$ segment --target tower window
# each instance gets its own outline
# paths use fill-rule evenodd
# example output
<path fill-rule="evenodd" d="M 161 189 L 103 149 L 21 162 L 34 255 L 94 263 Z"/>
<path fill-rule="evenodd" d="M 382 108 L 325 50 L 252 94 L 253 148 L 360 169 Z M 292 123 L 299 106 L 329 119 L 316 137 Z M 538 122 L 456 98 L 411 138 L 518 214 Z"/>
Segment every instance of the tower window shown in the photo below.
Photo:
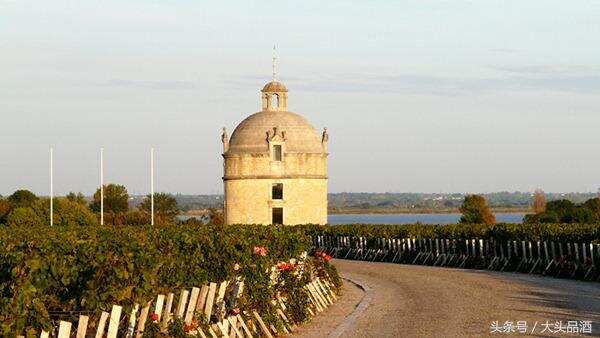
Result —
<path fill-rule="evenodd" d="M 272 211 L 272 224 L 283 224 L 283 208 L 273 208 Z"/>
<path fill-rule="evenodd" d="M 271 107 L 274 108 L 278 108 L 279 106 L 279 96 L 277 94 L 273 94 L 270 99 L 271 99 Z"/>
<path fill-rule="evenodd" d="M 276 200 L 280 200 L 283 199 L 283 184 L 281 183 L 276 183 L 272 185 L 272 199 Z"/>
<path fill-rule="evenodd" d="M 282 146 L 280 145 L 274 145 L 273 148 L 273 155 L 274 161 L 282 161 Z"/>

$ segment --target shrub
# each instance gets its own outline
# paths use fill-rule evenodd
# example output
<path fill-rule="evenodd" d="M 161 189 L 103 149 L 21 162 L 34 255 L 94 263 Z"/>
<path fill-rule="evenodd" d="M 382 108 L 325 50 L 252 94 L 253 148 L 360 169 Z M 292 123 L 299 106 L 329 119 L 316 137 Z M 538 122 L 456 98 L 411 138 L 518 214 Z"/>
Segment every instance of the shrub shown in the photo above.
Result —
<path fill-rule="evenodd" d="M 6 224 L 8 215 L 10 212 L 12 208 L 10 202 L 9 202 L 6 200 L 0 198 L 0 224 Z"/>
<path fill-rule="evenodd" d="M 96 216 L 83 204 L 68 198 L 54 198 L 53 203 L 53 224 L 56 226 L 89 226 L 98 224 Z M 42 224 L 49 224 L 49 205 L 50 199 L 41 199 L 34 204 L 33 209 L 38 217 L 42 222 Z"/>
<path fill-rule="evenodd" d="M 179 212 L 176 199 L 171 195 L 164 193 L 154 193 L 154 208 L 155 224 L 167 224 L 172 223 L 175 219 Z M 151 196 L 147 195 L 138 208 L 150 216 L 151 210 Z M 126 224 L 129 224 L 126 219 Z"/>
<path fill-rule="evenodd" d="M 13 227 L 32 227 L 37 225 L 42 224 L 42 220 L 31 207 L 17 207 L 10 212 L 7 218 L 7 225 Z"/>
<path fill-rule="evenodd" d="M 104 185 L 104 214 L 105 224 L 121 225 L 124 221 L 124 216 L 129 208 L 128 202 L 129 196 L 125 186 L 114 184 Z M 100 188 L 93 194 L 93 199 L 89 206 L 92 211 L 99 213 L 101 208 L 101 192 Z"/>
<path fill-rule="evenodd" d="M 531 215 L 526 215 L 524 222 L 527 223 L 586 223 L 588 224 L 600 222 L 600 198 L 592 198 L 581 204 L 576 204 L 568 200 L 557 200 L 548 202 L 544 210 Z"/>
<path fill-rule="evenodd" d="M 475 224 L 479 223 L 492 224 L 496 223 L 495 217 L 491 211 L 484 197 L 480 195 L 467 195 L 463 203 L 460 208 L 462 215 L 460 219 L 460 223 Z"/>
<path fill-rule="evenodd" d="M 17 190 L 11 195 L 7 199 L 15 208 L 20 207 L 31 207 L 38 199 L 36 195 L 31 192 L 27 190 Z"/>
<path fill-rule="evenodd" d="M 73 202 L 76 202 L 83 205 L 87 205 L 87 202 L 84 195 L 80 192 L 78 193 L 70 192 L 64 197 L 69 200 Z"/>
<path fill-rule="evenodd" d="M 151 223 L 151 219 L 149 214 L 146 213 L 139 210 L 133 210 L 135 211 L 130 211 L 125 214 L 125 224 L 130 225 L 147 225 Z"/>

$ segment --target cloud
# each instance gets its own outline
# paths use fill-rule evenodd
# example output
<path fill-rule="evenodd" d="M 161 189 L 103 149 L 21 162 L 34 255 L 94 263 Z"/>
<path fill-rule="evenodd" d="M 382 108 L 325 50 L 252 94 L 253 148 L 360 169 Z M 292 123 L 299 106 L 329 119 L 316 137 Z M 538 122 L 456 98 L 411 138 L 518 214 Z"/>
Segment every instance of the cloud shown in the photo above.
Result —
<path fill-rule="evenodd" d="M 321 74 L 307 75 L 300 77 L 287 77 L 283 80 L 288 86 L 298 90 L 313 92 L 341 92 L 356 93 L 360 92 L 373 93 L 397 93 L 448 96 L 466 95 L 506 91 L 554 91 L 587 93 L 592 92 L 600 92 L 600 70 L 594 67 L 571 65 L 543 65 L 539 66 L 489 66 L 488 68 L 498 71 L 498 75 L 493 74 L 483 77 L 440 76 L 424 74 L 375 74 L 371 73 Z M 247 75 L 227 82 L 228 85 L 241 89 L 268 81 L 265 76 Z"/>
<path fill-rule="evenodd" d="M 493 49 L 488 50 L 493 53 L 511 54 L 519 53 L 517 52 L 519 51 L 515 49 L 505 48 L 497 48 Z"/>
<path fill-rule="evenodd" d="M 347 92 L 351 93 L 366 92 L 389 93 L 403 92 L 408 93 L 424 93 L 438 95 L 455 95 L 468 90 L 473 85 L 469 82 L 478 82 L 474 79 L 470 80 L 455 78 L 447 78 L 414 74 L 382 75 L 362 73 L 330 75 L 317 74 L 313 76 L 293 77 L 286 76 L 283 80 L 288 87 L 292 87 L 296 90 L 315 92 Z M 256 85 L 257 81 L 261 83 L 268 81 L 264 76 L 249 75 L 240 77 L 234 80 L 229 80 L 227 84 L 236 88 L 241 89 Z M 472 87 L 482 89 L 481 84 Z"/>
<path fill-rule="evenodd" d="M 174 80 L 144 81 L 136 80 L 112 79 L 102 84 L 110 87 L 120 87 L 139 88 L 143 88 L 161 90 L 188 90 L 197 88 L 196 84 L 190 81 Z"/>
<path fill-rule="evenodd" d="M 491 69 L 502 72 L 522 74 L 549 75 L 558 74 L 574 76 L 575 75 L 583 75 L 583 76 L 595 73 L 600 73 L 600 67 L 596 67 L 583 65 L 571 65 L 551 64 L 549 65 L 536 65 L 514 66 L 490 66 Z"/>
<path fill-rule="evenodd" d="M 22 2 L 22 0 L 0 0 L 0 9 L 4 9 L 9 7 L 9 6 Z"/>

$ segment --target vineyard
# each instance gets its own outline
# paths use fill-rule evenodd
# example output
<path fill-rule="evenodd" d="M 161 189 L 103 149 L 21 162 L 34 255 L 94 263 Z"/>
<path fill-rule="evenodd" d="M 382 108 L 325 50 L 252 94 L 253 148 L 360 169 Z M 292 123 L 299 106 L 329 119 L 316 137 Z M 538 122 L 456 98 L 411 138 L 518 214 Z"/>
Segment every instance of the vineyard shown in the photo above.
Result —
<path fill-rule="evenodd" d="M 474 225 L 468 224 L 437 226 L 416 224 L 412 225 L 344 225 L 327 227 L 307 226 L 315 247 L 337 258 L 368 261 L 493 270 L 498 271 L 517 272 L 591 281 L 600 281 L 600 225 L 564 224 L 530 224 L 518 225 L 512 224 Z"/>
<path fill-rule="evenodd" d="M 294 325 L 303 322 L 324 306 L 325 298 L 334 297 L 342 283 L 327 255 L 310 255 L 311 240 L 302 229 L 295 227 L 174 225 L 155 227 L 124 226 L 116 227 L 0 227 L 0 308 L 1 336 L 24 335 L 34 337 L 44 333 L 54 336 L 60 321 L 59 332 L 66 329 L 68 323 L 85 320 L 88 333 L 93 329 L 101 333 L 110 311 L 109 333 L 126 332 L 130 326 L 143 329 L 145 325 L 131 325 L 150 307 L 157 309 L 158 299 L 184 304 L 182 310 L 191 307 L 192 301 L 184 300 L 183 291 L 188 290 L 187 298 L 195 294 L 194 308 L 203 294 L 203 311 L 180 312 L 175 306 L 166 313 L 162 308 L 156 315 L 163 313 L 172 320 L 159 327 L 147 324 L 145 332 L 136 331 L 136 336 L 158 337 L 190 334 L 191 324 L 195 332 L 220 332 L 210 324 L 229 322 L 230 316 L 249 314 L 248 325 L 257 334 L 267 335 L 261 328 L 271 332 L 289 329 Z M 114 311 L 128 315 L 112 317 Z M 211 294 L 215 303 L 206 305 Z M 315 281 L 320 281 L 320 289 L 316 289 Z"/>
<path fill-rule="evenodd" d="M 499 223 L 497 224 L 453 224 L 443 225 L 409 224 L 389 225 L 357 224 L 325 226 L 308 225 L 304 226 L 308 235 L 329 235 L 358 236 L 363 237 L 367 240 L 374 240 L 378 238 L 398 238 L 455 239 L 467 239 L 475 238 L 502 241 L 512 240 L 523 241 L 541 241 L 539 240 L 570 242 L 600 242 L 600 224 L 523 224 Z"/>
<path fill-rule="evenodd" d="M 331 304 L 338 295 L 342 282 L 330 261 L 331 256 L 346 259 L 522 272 L 588 280 L 600 280 L 600 224 L 501 224 L 411 225 L 261 226 L 257 225 L 231 226 L 191 224 L 157 226 L 64 226 L 0 227 L 0 336 L 69 337 L 72 327 L 77 326 L 77 338 L 96 332 L 96 337 L 182 337 L 194 334 L 201 336 L 269 336 L 278 332 L 289 332 Z"/>

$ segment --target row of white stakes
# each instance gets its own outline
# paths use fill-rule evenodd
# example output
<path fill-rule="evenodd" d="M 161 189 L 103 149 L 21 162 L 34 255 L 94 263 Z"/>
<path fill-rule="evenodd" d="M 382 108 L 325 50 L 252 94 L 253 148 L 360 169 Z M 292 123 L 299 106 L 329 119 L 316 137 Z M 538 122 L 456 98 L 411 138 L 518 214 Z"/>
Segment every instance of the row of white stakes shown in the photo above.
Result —
<path fill-rule="evenodd" d="M 217 283 L 211 283 L 200 288 L 195 287 L 190 291 L 182 290 L 175 314 L 178 318 L 183 318 L 186 324 L 191 324 L 195 312 L 203 311 L 206 318 L 210 318 L 214 304 L 223 303 L 228 281 L 220 283 L 218 294 L 216 291 Z M 337 299 L 331 283 L 326 280 L 320 280 L 318 277 L 305 286 L 309 293 L 309 299 L 316 312 L 322 312 Z M 110 315 L 106 312 L 102 312 L 96 332 L 95 338 L 103 338 L 106 331 L 106 338 L 117 338 L 122 309 L 121 305 L 113 305 Z M 238 337 L 253 336 L 241 315 L 231 316 L 216 324 L 223 336 L 234 335 Z M 158 316 L 158 322 L 162 320 L 161 327 L 165 330 L 172 315 L 171 310 L 174 299 L 174 293 L 168 293 L 165 304 L 165 295 L 157 295 L 154 313 Z M 151 303 L 150 301 L 142 310 L 137 322 L 137 331 L 136 329 L 136 317 L 139 305 L 135 306 L 131 313 L 126 337 L 133 337 L 136 330 L 135 338 L 141 337 L 144 330 Z M 76 333 L 76 338 L 82 338 L 86 337 L 89 316 L 80 315 Z M 70 338 L 73 323 L 67 321 L 60 321 L 57 338 Z M 251 311 L 263 334 L 268 337 L 272 337 L 271 331 L 275 332 L 275 327 L 269 329 L 256 311 Z M 279 315 L 289 327 L 289 331 L 284 327 L 285 332 L 293 331 L 294 324 L 287 317 L 281 309 L 286 310 L 285 302 L 278 298 L 280 309 L 276 309 Z M 243 281 L 236 284 L 234 292 L 236 299 L 243 292 Z M 48 338 L 50 333 L 44 330 L 39 338 Z M 219 336 L 210 328 L 208 333 L 214 338 Z M 201 337 L 207 337 L 202 330 L 197 331 Z M 315 314 L 309 306 L 308 310 L 311 315 Z M 108 332 L 104 329 L 108 320 Z M 237 328 L 238 322 L 242 329 Z M 229 333 L 229 327 L 231 327 L 231 333 Z"/>
<path fill-rule="evenodd" d="M 178 305 L 175 314 L 178 318 L 183 318 L 186 325 L 191 323 L 195 312 L 203 311 L 206 318 L 210 318 L 212 314 L 213 305 L 223 303 L 226 290 L 229 282 L 225 281 L 220 284 L 217 294 L 217 283 L 211 283 L 200 288 L 196 287 L 192 288 L 191 292 L 185 289 L 181 291 Z M 98 324 L 95 337 L 100 338 L 104 336 L 107 320 L 108 324 L 107 338 L 116 338 L 118 333 L 119 324 L 121 319 L 122 307 L 118 305 L 113 305 L 110 315 L 106 312 L 102 311 Z M 166 296 L 161 294 L 157 296 L 154 312 L 158 317 L 158 321 L 163 320 L 161 324 L 163 328 L 167 327 L 168 323 L 172 316 L 171 311 L 174 299 L 174 294 L 170 293 Z M 137 320 L 137 330 L 136 337 L 139 338 L 144 330 L 151 304 L 149 301 L 141 312 L 139 317 L 136 317 L 140 306 L 136 304 L 132 310 L 130 317 L 127 335 L 129 337 L 133 336 Z M 82 338 L 86 336 L 89 317 L 83 315 L 79 316 L 76 338 Z M 57 338 L 66 338 L 70 337 L 72 326 L 72 322 L 60 321 Z M 236 283 L 235 297 L 237 298 L 243 290 L 243 281 Z M 49 332 L 43 330 L 39 338 L 49 338 Z"/>
<path fill-rule="evenodd" d="M 566 243 L 550 241 L 550 245 L 545 241 L 514 241 L 502 241 L 500 248 L 500 256 L 504 256 L 502 245 L 506 245 L 508 257 L 514 251 L 515 256 L 519 256 L 518 247 L 522 247 L 522 256 L 525 258 L 534 256 L 534 251 L 533 244 L 536 244 L 538 258 L 544 255 L 546 259 L 550 259 L 550 250 L 552 258 L 556 259 L 558 255 L 563 256 L 563 245 L 566 246 L 566 251 L 569 255 L 573 250 L 576 260 L 589 258 L 593 264 L 595 253 L 600 255 L 600 244 L 588 243 L 576 243 L 566 242 Z M 399 239 L 377 238 L 377 243 L 381 248 L 398 249 L 403 250 L 405 245 L 408 251 L 416 250 L 418 247 L 422 248 L 427 246 L 425 240 L 429 241 L 429 252 L 435 251 L 443 253 L 450 250 L 450 241 L 455 244 L 457 240 L 441 239 L 422 239 L 409 238 Z M 317 236 L 317 244 L 326 246 L 330 243 L 338 246 L 351 247 L 351 240 L 357 241 L 358 248 L 365 248 L 367 241 L 365 237 L 333 236 Z M 496 253 L 489 252 L 487 248 L 487 241 L 480 239 L 465 239 L 465 245 L 468 252 L 475 256 L 476 254 L 476 244 L 479 245 L 479 252 L 481 256 L 496 256 Z M 557 244 L 559 253 L 555 251 L 555 243 Z"/>

